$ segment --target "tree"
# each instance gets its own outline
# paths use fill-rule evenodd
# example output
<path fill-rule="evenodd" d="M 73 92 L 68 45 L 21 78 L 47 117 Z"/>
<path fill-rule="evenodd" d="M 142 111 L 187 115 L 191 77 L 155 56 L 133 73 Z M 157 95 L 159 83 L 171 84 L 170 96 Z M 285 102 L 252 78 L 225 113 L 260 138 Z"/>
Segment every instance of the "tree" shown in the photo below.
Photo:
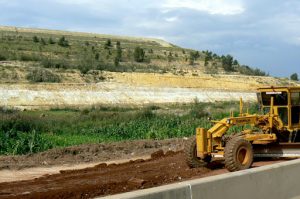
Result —
<path fill-rule="evenodd" d="M 55 42 L 51 36 L 48 40 L 48 43 L 51 44 L 55 44 Z"/>
<path fill-rule="evenodd" d="M 230 72 L 234 71 L 233 64 L 233 57 L 231 55 L 227 55 L 227 56 L 222 55 L 221 59 L 222 61 L 222 65 L 225 71 Z"/>
<path fill-rule="evenodd" d="M 207 50 L 202 52 L 205 54 L 205 57 L 207 61 L 211 61 L 213 57 L 212 52 Z"/>
<path fill-rule="evenodd" d="M 299 81 L 298 76 L 298 74 L 297 73 L 293 73 L 290 77 L 290 79 L 295 81 Z"/>
<path fill-rule="evenodd" d="M 199 51 L 194 52 L 192 51 L 191 50 L 189 57 L 189 65 L 193 65 L 196 60 L 200 57 L 200 55 Z"/>
<path fill-rule="evenodd" d="M 114 61 L 114 65 L 117 66 L 119 66 L 120 59 L 119 61 L 118 57 L 115 57 Z"/>
<path fill-rule="evenodd" d="M 0 61 L 2 61 L 6 60 L 6 57 L 5 56 L 0 54 Z"/>
<path fill-rule="evenodd" d="M 116 45 L 117 48 L 121 46 L 121 44 L 119 40 L 118 42 L 117 40 Z"/>
<path fill-rule="evenodd" d="M 38 37 L 37 36 L 33 36 L 33 42 L 38 43 L 39 41 Z"/>
<path fill-rule="evenodd" d="M 236 59 L 233 61 L 233 65 L 239 65 L 239 63 Z"/>
<path fill-rule="evenodd" d="M 145 58 L 145 54 L 144 50 L 140 47 L 136 47 L 134 51 L 134 60 L 137 62 L 143 62 Z"/>
<path fill-rule="evenodd" d="M 173 55 L 170 51 L 169 54 L 167 58 L 168 58 L 168 62 L 172 62 L 173 58 Z"/>
<path fill-rule="evenodd" d="M 116 45 L 117 49 L 117 53 L 116 58 L 119 63 L 122 59 L 122 51 L 120 42 L 118 41 Z"/>
<path fill-rule="evenodd" d="M 219 59 L 220 57 L 215 53 L 213 53 L 212 58 L 215 59 Z"/>
<path fill-rule="evenodd" d="M 208 66 L 209 61 L 212 61 L 213 57 L 212 52 L 207 50 L 202 52 L 204 53 L 204 66 Z"/>
<path fill-rule="evenodd" d="M 108 39 L 105 44 L 104 47 L 105 45 L 105 49 L 107 49 L 112 46 L 111 41 L 111 39 Z"/>
<path fill-rule="evenodd" d="M 207 66 L 208 65 L 209 57 L 207 56 L 205 56 L 204 61 L 204 66 Z"/>
<path fill-rule="evenodd" d="M 59 45 L 63 47 L 68 47 L 69 45 L 69 43 L 67 39 L 63 36 L 59 39 L 58 44 Z"/>
<path fill-rule="evenodd" d="M 194 65 L 195 57 L 194 58 L 194 53 L 192 52 L 190 52 L 189 59 L 189 65 Z"/>

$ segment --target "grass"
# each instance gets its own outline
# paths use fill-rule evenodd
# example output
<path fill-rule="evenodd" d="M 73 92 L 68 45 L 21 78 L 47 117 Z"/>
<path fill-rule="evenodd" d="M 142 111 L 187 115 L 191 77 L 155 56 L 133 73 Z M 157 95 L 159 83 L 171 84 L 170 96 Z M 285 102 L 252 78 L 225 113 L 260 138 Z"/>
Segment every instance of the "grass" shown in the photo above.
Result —
<path fill-rule="evenodd" d="M 35 68 L 35 69 L 29 72 L 26 77 L 30 82 L 54 82 L 59 83 L 61 80 L 60 76 L 57 75 L 48 70 L 41 68 Z"/>
<path fill-rule="evenodd" d="M 229 115 L 229 111 L 234 110 L 237 115 L 238 102 L 214 103 L 216 104 L 195 102 L 194 104 L 180 105 L 174 105 L 170 106 L 166 109 L 162 107 L 152 106 L 140 109 L 136 108 L 102 107 L 94 107 L 90 109 L 78 110 L 63 109 L 65 110 L 54 109 L 47 111 L 29 111 L 21 112 L 17 111 L 0 109 L 1 118 L 0 129 L 0 154 L 24 154 L 33 153 L 46 150 L 51 148 L 71 146 L 80 144 L 110 142 L 126 140 L 147 139 L 162 139 L 178 137 L 182 137 L 194 135 L 195 128 L 200 126 L 206 128 L 210 128 L 211 124 L 207 119 L 208 114 L 215 119 L 221 119 Z M 237 132 L 241 131 L 242 127 L 234 127 L 229 132 Z M 256 110 L 255 105 L 251 104 L 250 109 L 252 113 Z M 183 110 L 185 114 L 177 114 L 176 110 Z"/>

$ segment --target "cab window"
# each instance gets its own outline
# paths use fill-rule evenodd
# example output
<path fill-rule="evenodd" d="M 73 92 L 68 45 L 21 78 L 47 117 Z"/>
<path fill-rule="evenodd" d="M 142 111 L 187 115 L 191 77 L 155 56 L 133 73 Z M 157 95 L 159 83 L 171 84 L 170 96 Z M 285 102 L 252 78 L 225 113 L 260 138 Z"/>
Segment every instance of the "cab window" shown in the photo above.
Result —
<path fill-rule="evenodd" d="M 275 98 L 274 99 L 274 105 L 277 106 L 287 106 L 288 104 L 288 96 L 287 92 L 262 92 L 261 94 L 262 102 L 264 106 L 270 106 L 271 104 L 271 97 Z"/>
<path fill-rule="evenodd" d="M 300 92 L 292 92 L 291 95 L 291 101 L 292 107 L 291 111 L 292 117 L 292 125 L 300 125 Z"/>
<path fill-rule="evenodd" d="M 279 116 L 282 121 L 284 125 L 288 125 L 288 109 L 286 108 L 280 107 L 279 109 L 278 107 L 278 112 Z"/>
<path fill-rule="evenodd" d="M 300 92 L 292 92 L 291 95 L 291 101 L 292 105 L 300 106 Z"/>

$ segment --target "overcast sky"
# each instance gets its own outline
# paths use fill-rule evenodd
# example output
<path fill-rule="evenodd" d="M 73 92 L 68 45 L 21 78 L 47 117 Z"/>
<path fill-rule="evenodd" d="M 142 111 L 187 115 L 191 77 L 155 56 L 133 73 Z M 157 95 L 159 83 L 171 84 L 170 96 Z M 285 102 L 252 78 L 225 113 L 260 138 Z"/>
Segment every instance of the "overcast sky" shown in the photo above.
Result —
<path fill-rule="evenodd" d="M 0 0 L 0 25 L 55 29 L 76 31 L 91 32 L 120 35 L 140 36 L 160 38 L 183 47 L 199 50 L 210 50 L 219 54 L 232 54 L 240 63 L 260 68 L 276 76 L 288 76 L 296 71 L 300 76 L 300 0 L 294 0 L 168 0 L 51 0 Z"/>

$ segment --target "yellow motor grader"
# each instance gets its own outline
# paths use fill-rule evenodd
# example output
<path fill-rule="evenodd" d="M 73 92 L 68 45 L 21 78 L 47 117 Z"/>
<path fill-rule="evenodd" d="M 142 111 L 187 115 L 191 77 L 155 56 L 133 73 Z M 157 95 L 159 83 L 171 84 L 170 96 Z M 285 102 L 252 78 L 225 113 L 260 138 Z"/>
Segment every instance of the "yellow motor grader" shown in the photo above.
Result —
<path fill-rule="evenodd" d="M 300 132 L 300 87 L 269 87 L 265 88 L 259 88 L 257 94 L 258 100 L 262 113 L 260 114 L 251 114 L 243 112 L 243 102 L 241 98 L 240 103 L 240 113 L 236 118 L 232 111 L 229 117 L 218 121 L 210 121 L 215 124 L 209 129 L 199 128 L 196 129 L 196 136 L 189 140 L 185 147 L 186 162 L 191 167 L 197 167 L 206 166 L 214 157 L 223 157 L 225 160 L 225 167 L 230 171 L 235 171 L 247 169 L 252 165 L 254 157 L 300 157 L 300 135 L 297 133 Z M 235 134 L 227 135 L 228 130 L 234 126 L 240 126 L 244 127 L 242 131 Z"/>

